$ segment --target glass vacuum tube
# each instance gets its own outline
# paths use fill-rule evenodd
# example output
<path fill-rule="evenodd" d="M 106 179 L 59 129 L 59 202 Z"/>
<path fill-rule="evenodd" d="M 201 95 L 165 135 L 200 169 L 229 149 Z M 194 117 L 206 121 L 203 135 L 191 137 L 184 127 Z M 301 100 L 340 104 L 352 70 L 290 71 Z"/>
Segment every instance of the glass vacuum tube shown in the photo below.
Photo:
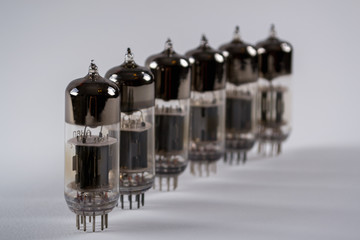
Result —
<path fill-rule="evenodd" d="M 95 231 L 95 222 L 96 216 L 101 216 L 101 230 L 108 225 L 108 214 L 117 204 L 119 197 L 119 187 L 118 183 L 119 169 L 119 135 L 111 132 L 119 133 L 120 123 L 120 94 L 116 85 L 100 76 L 97 70 L 97 66 L 92 62 L 90 66 L 89 72 L 85 77 L 74 80 L 67 86 L 65 94 L 65 186 L 64 196 L 68 206 L 76 215 L 76 225 L 79 230 L 82 224 L 84 232 L 86 229 L 87 217 L 89 224 L 92 220 L 92 230 Z"/>
<path fill-rule="evenodd" d="M 254 146 L 256 138 L 256 102 L 258 71 L 258 57 L 256 49 L 251 45 L 246 43 L 241 40 L 239 32 L 239 28 L 237 25 L 234 35 L 233 40 L 229 43 L 222 45 L 220 49 L 225 57 L 226 61 L 226 76 L 227 80 L 226 87 L 226 151 L 224 158 L 225 161 L 229 160 L 230 164 L 236 158 L 238 163 L 242 160 L 245 164 L 247 157 L 247 152 Z"/>
<path fill-rule="evenodd" d="M 259 138 L 258 152 L 266 155 L 268 152 L 279 154 L 281 153 L 281 145 L 288 137 L 291 131 L 291 109 L 290 80 L 292 69 L 292 56 L 293 48 L 290 43 L 284 41 L 277 38 L 274 25 L 271 25 L 270 35 L 266 40 L 262 41 L 257 44 L 259 59 L 259 83 L 258 96 L 257 119 L 259 126 L 258 138 Z"/>
<path fill-rule="evenodd" d="M 190 101 L 190 65 L 187 58 L 176 53 L 173 49 L 172 43 L 169 38 L 165 44 L 165 50 L 158 54 L 151 56 L 146 60 L 146 64 L 152 71 L 155 77 L 156 93 L 155 121 L 156 125 L 155 130 L 155 137 L 156 175 L 159 180 L 159 190 L 162 190 L 163 179 L 167 185 L 168 192 L 172 181 L 173 189 L 176 189 L 179 175 L 185 170 L 188 160 L 188 145 Z"/>
<path fill-rule="evenodd" d="M 135 62 L 131 50 L 128 48 L 124 63 L 111 69 L 106 73 L 105 77 L 116 83 L 120 89 L 121 95 L 121 109 L 120 146 L 121 150 L 120 155 L 120 169 L 119 184 L 121 208 L 124 209 L 124 195 L 128 195 L 129 208 L 132 209 L 132 202 L 136 200 L 137 208 L 144 205 L 144 193 L 153 186 L 154 179 L 155 175 L 154 170 L 154 147 L 154 120 L 155 90 L 155 84 L 153 75 L 147 68 L 138 66 Z"/>
<path fill-rule="evenodd" d="M 203 34 L 200 46 L 197 48 L 186 53 L 191 66 L 191 80 L 192 82 L 190 110 L 190 146 L 189 148 L 190 170 L 192 174 L 196 174 L 195 169 L 197 166 L 200 177 L 202 174 L 202 166 L 204 165 L 207 176 L 211 170 L 216 173 L 216 161 L 220 159 L 224 155 L 225 135 L 225 60 L 221 52 L 213 49 L 209 46 L 208 41 Z"/>

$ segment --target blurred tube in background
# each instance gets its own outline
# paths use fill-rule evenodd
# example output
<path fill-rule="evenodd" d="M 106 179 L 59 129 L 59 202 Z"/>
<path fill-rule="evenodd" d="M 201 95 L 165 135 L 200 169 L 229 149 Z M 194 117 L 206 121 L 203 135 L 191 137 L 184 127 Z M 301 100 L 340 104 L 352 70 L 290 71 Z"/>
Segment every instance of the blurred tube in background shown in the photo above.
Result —
<path fill-rule="evenodd" d="M 192 80 L 190 111 L 190 147 L 189 151 L 190 171 L 194 176 L 198 170 L 198 175 L 202 176 L 203 166 L 205 167 L 206 174 L 209 175 L 210 171 L 216 172 L 216 162 L 223 157 L 225 141 L 225 100 L 226 96 L 225 91 L 225 61 L 224 57 L 220 51 L 215 50 L 209 46 L 207 38 L 203 35 L 201 41 L 200 46 L 186 53 L 191 65 L 191 82 Z"/>
<path fill-rule="evenodd" d="M 253 148 L 256 140 L 256 133 L 257 129 L 256 120 L 256 99 L 257 91 L 258 69 L 258 56 L 255 47 L 245 42 L 241 39 L 238 25 L 235 30 L 234 36 L 232 41 L 219 47 L 225 57 L 226 61 L 226 147 L 226 151 L 223 159 L 231 164 L 235 159 L 238 164 L 242 161 L 245 163 L 247 159 L 247 151 Z"/>
<path fill-rule="evenodd" d="M 158 188 L 161 192 L 164 188 L 168 191 L 171 189 L 176 190 L 178 183 L 178 177 L 186 168 L 188 161 L 189 127 L 190 101 L 190 63 L 186 57 L 178 54 L 174 51 L 172 43 L 169 38 L 165 44 L 165 49 L 160 53 L 149 57 L 146 61 L 146 66 L 149 67 L 154 75 L 156 88 L 155 113 L 155 168 L 158 179 Z M 166 188 L 162 187 L 166 184 Z"/>
<path fill-rule="evenodd" d="M 120 157 L 120 171 L 119 182 L 120 200 L 121 208 L 124 209 L 124 195 L 127 195 L 128 199 L 129 208 L 132 209 L 133 200 L 137 205 L 137 209 L 144 205 L 145 192 L 152 187 L 155 178 L 154 137 L 154 116 L 155 94 L 155 86 L 153 74 L 146 68 L 138 65 L 134 62 L 132 51 L 128 48 L 124 63 L 111 69 L 106 73 L 105 77 L 116 83 L 120 89 L 121 95 L 121 107 L 120 146 L 121 150 Z"/>
<path fill-rule="evenodd" d="M 260 42 L 256 45 L 259 57 L 259 86 L 258 93 L 257 122 L 259 123 L 258 136 L 259 141 L 258 150 L 259 154 L 267 155 L 280 154 L 282 149 L 282 142 L 287 139 L 291 131 L 291 88 L 292 58 L 293 48 L 290 43 L 277 38 L 274 25 L 271 25 L 270 36 L 265 40 Z"/>

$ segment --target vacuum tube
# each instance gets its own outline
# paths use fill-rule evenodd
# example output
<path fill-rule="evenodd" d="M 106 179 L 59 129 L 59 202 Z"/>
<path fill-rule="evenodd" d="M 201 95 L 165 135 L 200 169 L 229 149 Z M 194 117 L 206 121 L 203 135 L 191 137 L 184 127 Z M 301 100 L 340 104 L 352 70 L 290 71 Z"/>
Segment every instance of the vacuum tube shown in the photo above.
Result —
<path fill-rule="evenodd" d="M 216 172 L 216 162 L 224 155 L 225 133 L 225 59 L 221 52 L 213 49 L 209 46 L 208 41 L 203 34 L 199 47 L 186 53 L 191 66 L 191 80 L 192 82 L 190 108 L 190 144 L 189 148 L 190 170 L 192 174 L 196 175 L 195 168 L 198 168 L 199 175 L 202 176 L 202 166 L 205 166 L 205 170 L 208 176 L 211 169 L 214 172 Z"/>
<path fill-rule="evenodd" d="M 229 160 L 230 164 L 235 158 L 238 164 L 242 160 L 245 164 L 247 157 L 247 152 L 254 146 L 256 138 L 256 102 L 258 71 L 258 57 L 256 49 L 251 45 L 246 43 L 241 40 L 239 32 L 239 28 L 237 25 L 234 35 L 233 40 L 229 43 L 222 45 L 220 49 L 225 57 L 226 61 L 226 76 L 227 80 L 226 87 L 226 138 L 225 142 L 226 148 L 226 152 L 224 156 L 225 161 Z"/>
<path fill-rule="evenodd" d="M 92 231 L 95 231 L 95 222 L 96 216 L 101 216 L 101 230 L 108 226 L 108 214 L 117 204 L 119 197 L 119 187 L 118 183 L 119 169 L 119 134 L 110 134 L 114 132 L 118 133 L 120 126 L 120 94 L 116 85 L 100 76 L 97 70 L 97 66 L 92 62 L 90 66 L 89 72 L 85 77 L 74 80 L 67 86 L 65 94 L 65 186 L 64 196 L 68 206 L 76 215 L 76 225 L 79 230 L 82 224 L 84 232 L 86 229 L 86 223 L 92 221 Z"/>
<path fill-rule="evenodd" d="M 146 64 L 151 70 L 154 75 L 156 88 L 155 111 L 155 151 L 156 165 L 155 163 L 156 175 L 159 180 L 159 190 L 162 191 L 163 180 L 167 187 L 168 192 L 172 183 L 174 191 L 176 189 L 179 175 L 185 170 L 188 160 L 189 111 L 190 107 L 190 65 L 187 58 L 176 53 L 173 49 L 172 43 L 169 38 L 165 44 L 165 50 L 158 54 L 151 56 L 146 60 Z"/>
<path fill-rule="evenodd" d="M 138 66 L 135 62 L 131 50 L 128 48 L 124 63 L 111 69 L 106 73 L 105 77 L 116 83 L 120 90 L 121 94 L 121 104 L 120 149 L 120 169 L 119 184 L 121 208 L 124 209 L 124 195 L 128 197 L 129 208 L 132 209 L 132 202 L 136 200 L 137 208 L 144 205 L 144 193 L 153 186 L 154 176 L 155 178 L 154 169 L 154 126 L 155 85 L 153 75 L 147 68 Z"/>
<path fill-rule="evenodd" d="M 270 36 L 265 40 L 260 42 L 256 45 L 258 49 L 259 59 L 259 74 L 258 107 L 257 118 L 259 125 L 259 130 L 258 135 L 259 139 L 258 152 L 266 155 L 268 152 L 277 154 L 281 154 L 281 145 L 289 136 L 291 129 L 291 125 L 290 121 L 291 113 L 290 77 L 292 70 L 292 56 L 293 48 L 290 43 L 277 38 L 274 25 L 271 25 Z"/>

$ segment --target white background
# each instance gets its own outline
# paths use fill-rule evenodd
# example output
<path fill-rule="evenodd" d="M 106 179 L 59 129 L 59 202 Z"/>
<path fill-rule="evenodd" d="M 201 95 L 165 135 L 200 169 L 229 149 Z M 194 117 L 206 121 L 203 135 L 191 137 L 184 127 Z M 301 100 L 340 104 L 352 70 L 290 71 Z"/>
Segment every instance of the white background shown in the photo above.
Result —
<path fill-rule="evenodd" d="M 360 82 L 359 75 L 360 33 L 358 24 L 360 20 L 360 3 L 355 1 L 186 1 L 0 1 L 0 78 L 1 170 L 0 239 L 94 238 L 128 238 L 181 239 L 186 238 L 217 239 L 226 237 L 232 239 L 359 239 L 360 202 L 359 123 Z M 127 47 L 131 47 L 139 64 L 143 64 L 147 56 L 162 51 L 166 38 L 171 37 L 176 51 L 182 53 L 199 45 L 201 34 L 205 32 L 213 48 L 231 40 L 235 25 L 240 25 L 241 37 L 252 44 L 267 37 L 271 23 L 275 23 L 279 37 L 292 43 L 294 48 L 293 103 L 293 133 L 284 147 L 285 152 L 281 157 L 262 160 L 255 156 L 245 167 L 231 167 L 218 163 L 218 175 L 202 179 L 191 177 L 187 171 L 180 179 L 178 191 L 170 193 L 148 192 L 144 209 L 137 211 L 121 211 L 117 208 L 109 217 L 110 229 L 100 234 L 85 234 L 75 230 L 75 216 L 67 209 L 63 195 L 64 89 L 71 80 L 86 75 L 90 59 L 94 59 L 102 75 L 111 67 L 121 64 Z"/>

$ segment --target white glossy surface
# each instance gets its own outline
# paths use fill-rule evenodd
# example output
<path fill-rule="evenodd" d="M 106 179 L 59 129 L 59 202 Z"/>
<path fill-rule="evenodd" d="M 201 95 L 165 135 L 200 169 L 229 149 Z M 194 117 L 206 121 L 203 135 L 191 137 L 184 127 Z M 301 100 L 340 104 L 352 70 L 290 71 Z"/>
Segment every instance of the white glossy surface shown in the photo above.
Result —
<path fill-rule="evenodd" d="M 0 239 L 146 239 L 230 239 L 301 240 L 360 239 L 360 169 L 360 117 L 358 104 L 360 100 L 360 83 L 358 75 L 360 46 L 359 15 L 360 1 L 248 1 L 231 0 L 227 1 L 102 1 L 21 1 L 3 0 L 0 5 L 0 27 L 1 31 L 0 58 L 1 73 L 0 116 L 1 135 L 0 142 Z M 271 23 L 275 23 L 279 37 L 292 43 L 294 48 L 293 103 L 293 131 L 288 142 L 284 146 L 284 154 L 278 158 L 251 161 L 243 167 L 218 166 L 218 174 L 207 179 L 192 178 L 187 171 L 179 180 L 179 190 L 169 193 L 150 192 L 146 196 L 146 206 L 139 211 L 116 211 L 109 215 L 110 228 L 102 233 L 86 234 L 75 229 L 75 216 L 68 210 L 63 196 L 64 150 L 64 89 L 71 80 L 86 75 L 91 58 L 95 60 L 102 75 L 112 66 L 123 63 L 126 47 L 131 47 L 140 65 L 151 54 L 162 51 L 165 40 L 170 36 L 178 52 L 183 53 L 199 44 L 201 34 L 206 33 L 212 46 L 216 47 L 231 40 L 235 25 L 239 24 L 242 37 L 249 42 L 254 43 L 267 37 Z"/>
<path fill-rule="evenodd" d="M 127 211 L 117 209 L 109 214 L 109 228 L 102 232 L 86 233 L 75 229 L 75 215 L 68 210 L 62 195 L 62 186 L 57 179 L 47 177 L 48 181 L 33 187 L 28 180 L 28 188 L 22 184 L 23 194 L 7 193 L 7 197 L 2 195 L 0 210 L 1 239 L 85 239 L 168 239 L 221 239 L 225 237 L 229 239 L 293 239 L 359 239 L 360 210 L 359 206 L 360 194 L 360 163 L 359 159 L 360 149 L 327 148 L 290 150 L 277 158 L 257 159 L 253 157 L 245 166 L 229 166 L 219 162 L 217 175 L 206 178 L 197 178 L 189 175 L 189 168 L 181 178 L 176 192 L 160 192 L 153 190 L 146 194 L 146 206 L 139 210 Z"/>

